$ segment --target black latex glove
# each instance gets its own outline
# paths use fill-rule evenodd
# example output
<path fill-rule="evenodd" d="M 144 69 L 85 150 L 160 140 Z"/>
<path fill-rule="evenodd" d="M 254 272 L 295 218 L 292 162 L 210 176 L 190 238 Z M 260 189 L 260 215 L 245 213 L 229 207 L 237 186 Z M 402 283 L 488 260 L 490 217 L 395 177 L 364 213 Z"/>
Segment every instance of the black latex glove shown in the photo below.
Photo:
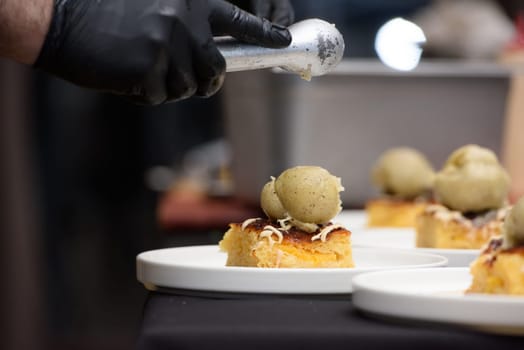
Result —
<path fill-rule="evenodd" d="M 221 87 L 225 74 L 225 60 L 215 46 L 213 35 L 231 35 L 242 41 L 270 47 L 284 47 L 290 44 L 291 37 L 287 29 L 251 15 L 228 2 L 220 0 L 55 0 L 53 19 L 42 50 L 35 67 L 81 86 L 122 95 L 142 104 L 158 104 L 195 96 L 211 96 Z"/>
<path fill-rule="evenodd" d="M 260 17 L 266 18 L 274 23 L 287 27 L 294 22 L 294 10 L 292 5 L 289 0 L 233 0 L 232 2 L 244 9 Z"/>

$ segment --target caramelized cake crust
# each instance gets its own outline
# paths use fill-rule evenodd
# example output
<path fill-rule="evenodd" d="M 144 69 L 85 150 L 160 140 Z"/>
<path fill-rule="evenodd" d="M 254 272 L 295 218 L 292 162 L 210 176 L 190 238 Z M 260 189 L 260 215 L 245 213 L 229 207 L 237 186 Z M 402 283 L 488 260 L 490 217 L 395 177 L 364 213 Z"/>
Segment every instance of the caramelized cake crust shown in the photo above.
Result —
<path fill-rule="evenodd" d="M 237 266 L 283 268 L 317 268 L 350 267 L 354 266 L 351 249 L 350 240 L 351 232 L 337 225 L 328 225 L 321 227 L 312 234 L 294 227 L 287 227 L 283 228 L 276 222 L 265 219 L 257 219 L 255 220 L 247 220 L 244 224 L 232 223 L 220 243 L 220 248 L 228 253 L 227 266 Z M 323 232 L 325 241 L 319 236 Z"/>

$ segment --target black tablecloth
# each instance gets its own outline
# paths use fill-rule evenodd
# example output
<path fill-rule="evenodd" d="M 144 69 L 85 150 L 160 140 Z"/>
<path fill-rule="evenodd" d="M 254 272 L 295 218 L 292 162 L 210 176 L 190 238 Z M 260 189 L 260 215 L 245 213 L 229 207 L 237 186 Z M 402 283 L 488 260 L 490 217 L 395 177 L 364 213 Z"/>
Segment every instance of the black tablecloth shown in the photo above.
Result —
<path fill-rule="evenodd" d="M 329 296 L 312 296 L 228 295 L 197 293 L 179 291 L 175 294 L 150 293 L 144 307 L 143 321 L 138 341 L 138 349 L 143 350 L 182 349 L 240 349 L 244 350 L 259 349 L 323 349 L 397 349 L 404 347 L 423 349 L 524 349 L 524 337 L 499 336 L 447 326 L 377 319 L 356 311 L 351 302 L 351 297 Z"/>

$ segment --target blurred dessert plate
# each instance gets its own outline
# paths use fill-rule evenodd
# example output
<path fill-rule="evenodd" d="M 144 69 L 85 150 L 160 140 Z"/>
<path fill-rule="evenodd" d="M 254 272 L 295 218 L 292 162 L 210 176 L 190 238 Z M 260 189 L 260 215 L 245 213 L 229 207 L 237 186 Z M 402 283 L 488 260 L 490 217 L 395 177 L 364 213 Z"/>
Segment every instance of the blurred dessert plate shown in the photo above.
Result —
<path fill-rule="evenodd" d="M 471 276 L 468 268 L 456 268 L 436 269 L 427 269 L 387 271 L 376 272 L 356 276 L 353 280 L 353 289 L 352 301 L 356 308 L 368 314 L 391 320 L 412 321 L 420 325 L 420 321 L 464 327 L 492 333 L 511 335 L 524 335 L 524 297 L 518 296 L 507 296 L 483 294 L 467 294 L 463 293 L 471 283 Z"/>

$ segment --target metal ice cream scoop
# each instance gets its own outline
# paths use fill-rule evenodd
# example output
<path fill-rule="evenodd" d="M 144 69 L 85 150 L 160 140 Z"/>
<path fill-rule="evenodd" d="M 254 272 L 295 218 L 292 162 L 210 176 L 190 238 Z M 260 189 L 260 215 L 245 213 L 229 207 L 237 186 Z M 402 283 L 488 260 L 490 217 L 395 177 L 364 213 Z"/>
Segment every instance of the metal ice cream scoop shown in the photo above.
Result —
<path fill-rule="evenodd" d="M 267 48 L 243 43 L 231 38 L 216 38 L 218 48 L 226 60 L 227 72 L 242 71 L 276 67 L 295 73 L 308 80 L 313 76 L 323 75 L 334 69 L 342 59 L 345 47 L 343 37 L 334 25 L 319 19 L 308 19 L 296 23 L 290 26 L 289 30 L 292 36 L 292 42 L 288 47 L 279 49 Z"/>

